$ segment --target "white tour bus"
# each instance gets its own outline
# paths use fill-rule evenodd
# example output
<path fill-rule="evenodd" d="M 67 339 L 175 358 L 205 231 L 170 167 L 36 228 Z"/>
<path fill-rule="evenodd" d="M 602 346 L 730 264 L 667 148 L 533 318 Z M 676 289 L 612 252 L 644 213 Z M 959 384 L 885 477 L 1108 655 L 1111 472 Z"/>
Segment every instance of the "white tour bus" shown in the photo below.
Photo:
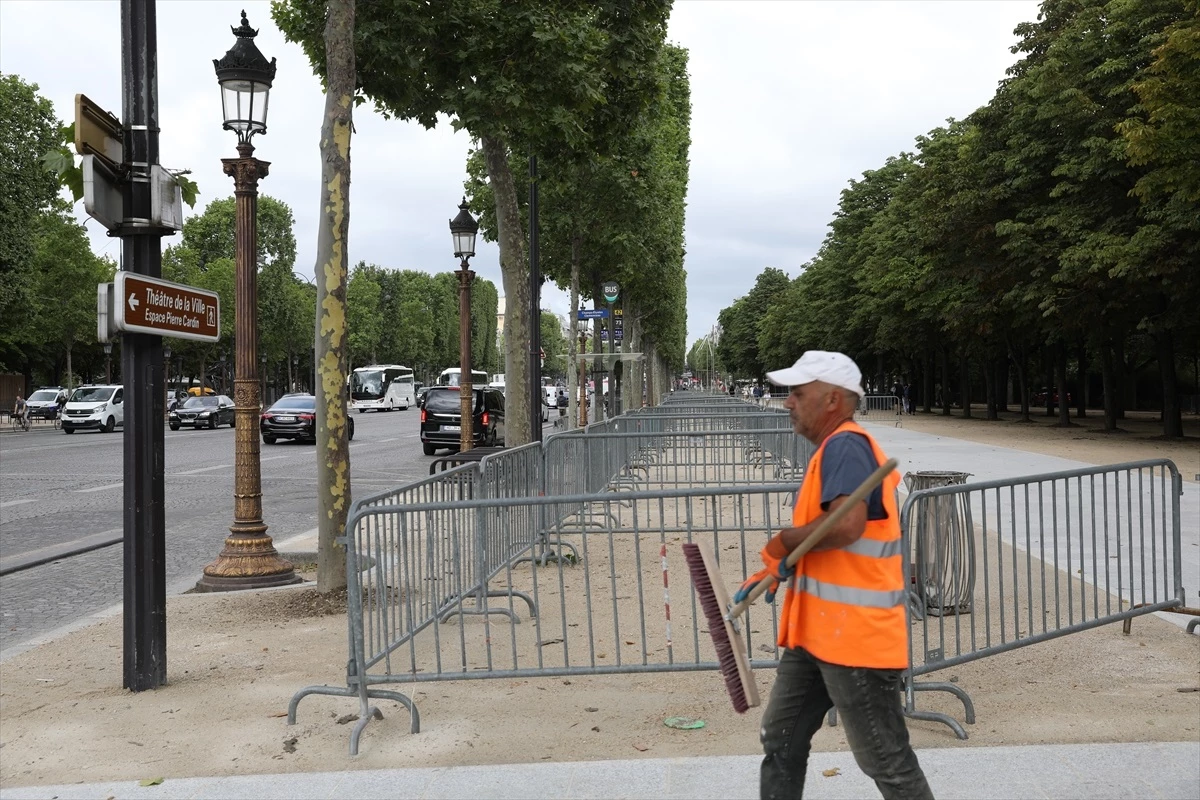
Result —
<path fill-rule="evenodd" d="M 415 382 L 413 369 L 400 365 L 373 365 L 354 369 L 349 379 L 351 406 L 361 412 L 370 409 L 390 411 L 397 408 L 406 409 L 415 404 Z"/>
<path fill-rule="evenodd" d="M 444 370 L 439 376 L 437 381 L 437 385 L 442 386 L 459 386 L 461 369 L 456 367 Z M 472 381 L 472 386 L 478 388 L 488 386 L 489 382 L 489 375 L 485 372 L 471 369 Z"/>

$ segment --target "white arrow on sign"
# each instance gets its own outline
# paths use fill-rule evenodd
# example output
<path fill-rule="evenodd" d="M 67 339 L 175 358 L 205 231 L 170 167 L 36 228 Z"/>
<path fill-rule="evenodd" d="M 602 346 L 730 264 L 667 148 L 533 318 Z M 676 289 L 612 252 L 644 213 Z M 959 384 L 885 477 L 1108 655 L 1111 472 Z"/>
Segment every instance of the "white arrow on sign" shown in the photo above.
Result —
<path fill-rule="evenodd" d="M 135 310 L 138 305 L 140 304 L 136 297 L 134 293 L 131 293 L 127 300 L 130 310 Z"/>

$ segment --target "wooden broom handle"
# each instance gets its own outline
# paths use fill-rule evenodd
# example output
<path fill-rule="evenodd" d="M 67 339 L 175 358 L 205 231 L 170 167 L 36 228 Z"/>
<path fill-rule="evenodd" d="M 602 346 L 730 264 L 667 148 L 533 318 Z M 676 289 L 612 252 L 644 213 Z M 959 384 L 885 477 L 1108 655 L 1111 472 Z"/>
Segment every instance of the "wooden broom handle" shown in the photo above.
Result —
<path fill-rule="evenodd" d="M 808 552 L 858 503 L 864 501 L 867 497 L 898 465 L 896 458 L 890 458 L 881 465 L 832 512 L 824 518 L 815 530 L 798 546 L 789 553 L 785 563 L 788 568 L 794 568 L 800 558 Z M 745 612 L 770 586 L 770 580 L 763 580 L 756 585 L 745 599 L 731 608 L 726 617 L 730 621 Z"/>

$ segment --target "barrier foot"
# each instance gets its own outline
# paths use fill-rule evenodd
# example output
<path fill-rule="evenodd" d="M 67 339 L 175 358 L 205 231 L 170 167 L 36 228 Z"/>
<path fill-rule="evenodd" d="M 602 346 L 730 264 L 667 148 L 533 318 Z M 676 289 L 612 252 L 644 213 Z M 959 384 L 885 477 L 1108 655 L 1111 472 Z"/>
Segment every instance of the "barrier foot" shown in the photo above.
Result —
<path fill-rule="evenodd" d="M 459 598 L 456 610 L 447 610 L 438 621 L 444 624 L 450 617 L 455 616 L 499 614 L 508 617 L 513 624 L 520 624 L 521 620 L 516 614 L 505 608 L 492 608 L 484 606 L 472 608 L 465 608 L 462 604 L 462 600 L 471 599 L 481 601 L 483 597 L 493 597 L 497 598 L 510 597 L 519 597 L 527 602 L 531 617 L 536 617 L 536 606 L 528 595 L 519 591 L 491 590 L 481 594 L 477 593 Z"/>
<path fill-rule="evenodd" d="M 349 747 L 349 752 L 351 756 L 357 756 L 359 749 L 359 743 L 362 732 L 368 722 L 372 719 L 382 720 L 383 716 L 381 711 L 377 707 L 369 706 L 365 713 L 361 713 L 358 721 L 352 730 Z"/>
<path fill-rule="evenodd" d="M 399 692 L 387 690 L 368 688 L 365 693 L 366 697 L 381 699 L 389 699 L 399 703 L 409 711 L 410 717 L 410 734 L 417 734 L 420 730 L 420 722 L 419 711 L 412 700 L 407 696 Z M 369 706 L 360 714 L 360 718 L 352 731 L 349 750 L 351 756 L 358 755 L 360 737 L 367 723 L 372 719 L 383 720 L 383 713 L 376 706 Z"/>
<path fill-rule="evenodd" d="M 294 725 L 296 721 L 298 702 L 308 695 L 321 695 L 343 697 L 360 697 L 360 717 L 351 734 L 349 749 L 351 757 L 358 754 L 360 736 L 367 723 L 372 719 L 383 719 L 382 713 L 377 707 L 367 705 L 366 697 L 395 700 L 410 712 L 410 733 L 414 734 L 419 733 L 420 727 L 419 712 L 412 700 L 402 693 L 386 690 L 368 689 L 364 693 L 349 687 L 341 687 L 325 685 L 313 685 L 300 690 L 293 695 L 288 707 L 287 724 Z"/>
<path fill-rule="evenodd" d="M 535 603 L 531 596 L 524 592 L 517 590 L 510 590 L 508 591 L 489 591 L 488 597 L 516 597 L 525 601 L 529 609 L 529 614 L 532 619 L 538 616 Z M 519 624 L 519 618 L 514 618 L 514 622 Z"/>
<path fill-rule="evenodd" d="M 540 566 L 546 566 L 552 562 L 563 562 L 573 565 L 579 564 L 581 560 L 578 550 L 574 544 L 562 540 L 559 535 L 552 544 L 544 533 L 539 539 L 537 545 L 540 551 L 537 556 L 524 556 L 515 560 L 513 566 L 526 562 L 535 563 Z M 562 547 L 570 550 L 570 558 L 561 553 Z M 551 550 L 554 546 L 560 549 L 558 553 Z"/>
<path fill-rule="evenodd" d="M 298 706 L 299 702 L 306 696 L 315 694 L 345 697 L 355 697 L 359 694 L 354 690 L 347 687 L 340 687 L 325 685 L 315 685 L 301 689 L 294 694 L 288 705 L 287 724 L 292 725 L 296 724 Z"/>
<path fill-rule="evenodd" d="M 968 740 L 968 735 L 961 725 L 950 716 L 936 712 L 929 712 L 905 709 L 905 716 L 911 719 L 936 722 L 940 722 L 950 727 L 958 739 L 963 740 Z"/>
<path fill-rule="evenodd" d="M 571 564 L 579 564 L 581 561 L 578 550 L 573 543 L 564 542 L 560 536 L 555 540 L 554 545 L 558 548 L 558 552 L 554 553 L 549 552 L 550 546 L 548 541 L 544 542 L 542 552 L 538 559 L 538 563 L 544 567 L 550 560 L 559 561 L 567 561 Z M 562 552 L 564 547 L 570 550 L 570 559 L 565 558 Z"/>
<path fill-rule="evenodd" d="M 973 704 L 967 692 L 960 687 L 952 683 L 942 682 L 929 682 L 919 684 L 914 681 L 911 688 L 915 691 L 945 691 L 958 697 L 964 706 L 964 717 L 967 724 L 975 724 L 975 714 Z"/>

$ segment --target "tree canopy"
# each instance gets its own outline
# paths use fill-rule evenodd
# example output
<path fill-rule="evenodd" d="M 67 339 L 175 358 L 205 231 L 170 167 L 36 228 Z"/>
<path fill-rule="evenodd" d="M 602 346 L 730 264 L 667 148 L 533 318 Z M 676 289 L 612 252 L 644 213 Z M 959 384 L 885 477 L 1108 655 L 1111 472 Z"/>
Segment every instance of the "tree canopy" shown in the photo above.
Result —
<path fill-rule="evenodd" d="M 437 3 L 416 3 L 409 0 L 378 0 L 358 8 L 354 37 L 357 89 L 384 114 L 434 127 L 438 114 L 448 115 L 454 127 L 467 130 L 479 143 L 496 210 L 495 229 L 506 300 L 506 373 L 517 375 L 527 371 L 529 352 L 521 343 L 531 341 L 529 273 L 512 158 L 530 156 L 585 160 L 611 149 L 632 126 L 654 98 L 656 61 L 663 43 L 670 2 L 663 0 L 630 3 L 619 0 L 540 0 L 515 4 L 501 0 L 447 0 Z M 272 5 L 274 18 L 289 40 L 301 43 L 317 75 L 325 77 L 322 37 L 326 6 L 319 0 L 279 0 Z M 531 440 L 532 398 L 520 392 L 511 398 L 509 440 L 517 444 Z"/>
<path fill-rule="evenodd" d="M 1181 436 L 1179 369 L 1191 365 L 1191 393 L 1197 393 L 1195 364 L 1200 352 L 1200 279 L 1194 266 L 1200 245 L 1200 196 L 1194 165 L 1200 162 L 1200 118 L 1195 117 L 1200 79 L 1200 31 L 1195 0 L 1045 0 L 1038 21 L 1018 26 L 1017 60 L 987 106 L 916 139 L 916 151 L 896 155 L 846 188 L 819 254 L 764 307 L 760 286 L 780 282 L 768 268 L 752 292 L 721 311 L 721 358 L 740 375 L 758 376 L 765 364 L 785 363 L 806 349 L 840 349 L 858 360 L 872 388 L 882 389 L 897 377 L 917 382 L 926 408 L 937 401 L 948 414 L 952 396 L 968 415 L 972 401 L 982 399 L 990 417 L 1006 403 L 1010 375 L 1025 414 L 1039 382 L 1046 394 L 1072 395 L 1079 414 L 1102 397 L 1107 428 L 1114 429 L 1123 411 L 1157 397 L 1166 435 Z M 1159 386 L 1151 389 L 1136 373 L 1150 366 Z M 1070 425 L 1068 404 L 1058 404 L 1059 424 Z M 750 320 L 762 322 L 760 336 L 750 334 Z"/>

